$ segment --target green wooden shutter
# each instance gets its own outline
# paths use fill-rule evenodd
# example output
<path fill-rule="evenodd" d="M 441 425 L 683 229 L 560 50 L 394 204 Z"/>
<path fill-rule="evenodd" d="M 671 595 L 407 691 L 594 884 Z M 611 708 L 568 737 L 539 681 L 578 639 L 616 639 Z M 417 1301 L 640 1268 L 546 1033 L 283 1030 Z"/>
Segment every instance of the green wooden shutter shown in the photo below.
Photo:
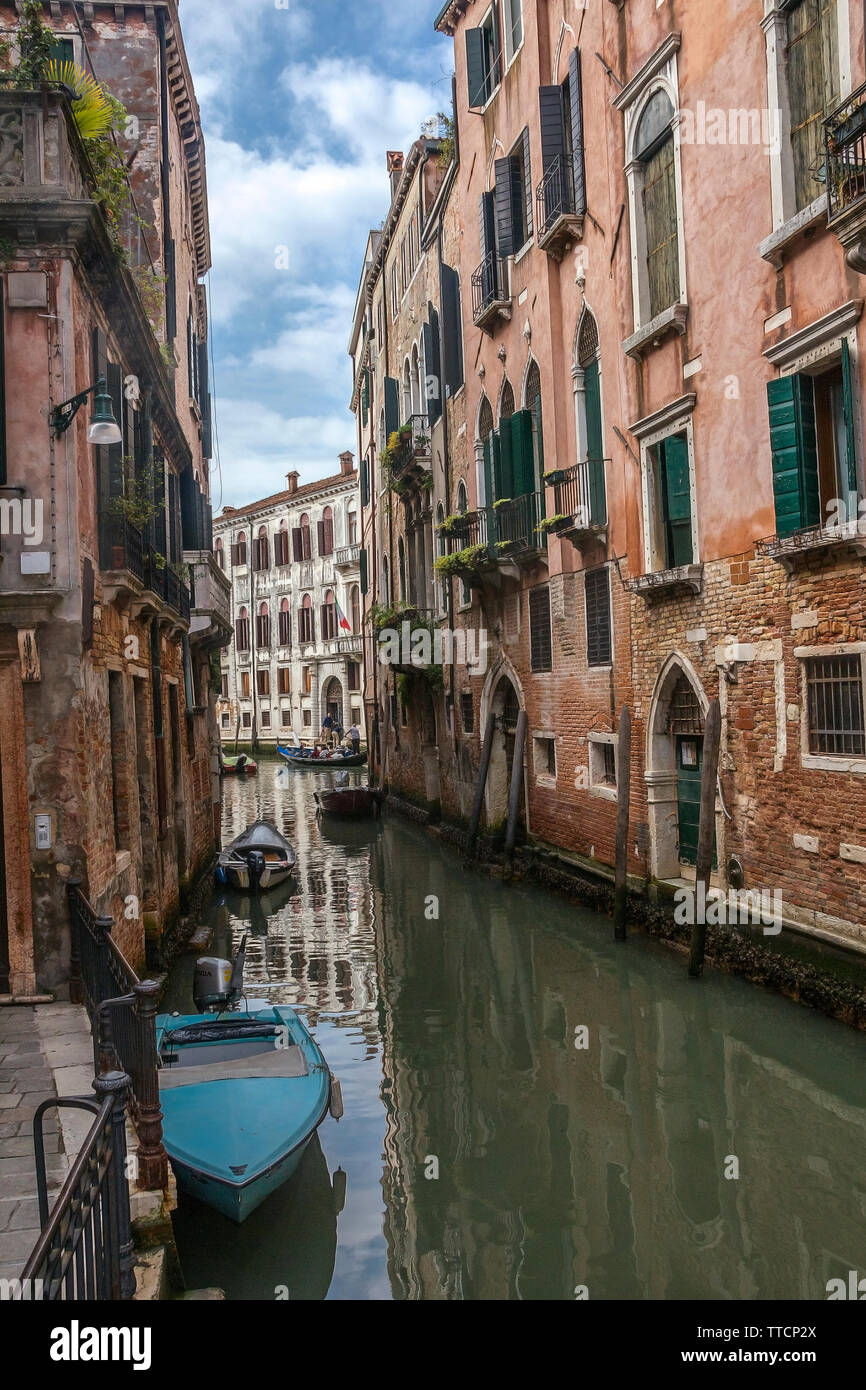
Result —
<path fill-rule="evenodd" d="M 399 386 L 396 379 L 385 376 L 384 383 L 385 420 L 386 444 L 390 439 L 391 434 L 398 430 L 400 422 L 399 393 Z"/>
<path fill-rule="evenodd" d="M 513 491 L 511 495 L 517 497 L 533 493 L 535 489 L 535 463 L 533 443 L 533 411 L 525 409 L 515 413 L 507 423 L 510 427 L 513 476 Z M 540 403 L 538 403 L 539 432 L 540 436 Z"/>
<path fill-rule="evenodd" d="M 495 431 L 491 437 L 492 464 L 494 495 L 494 500 L 507 499 L 513 496 L 512 462 L 509 429 L 509 420 L 501 422 L 500 431 Z"/>
<path fill-rule="evenodd" d="M 462 326 L 459 281 L 458 273 L 444 262 L 440 269 L 441 298 L 442 308 L 442 333 L 444 353 L 445 394 L 454 394 L 464 383 L 462 343 Z"/>
<path fill-rule="evenodd" d="M 584 368 L 585 414 L 587 438 L 587 450 L 590 496 L 590 519 L 593 524 L 602 525 L 607 521 L 604 455 L 598 360 L 594 359 Z"/>
<path fill-rule="evenodd" d="M 820 505 L 813 383 L 811 378 L 803 373 L 769 380 L 767 387 L 776 525 L 777 535 L 788 536 L 801 529 L 820 524 Z"/>
<path fill-rule="evenodd" d="M 524 241 L 529 239 L 533 233 L 533 195 L 531 169 L 530 135 L 529 128 L 525 127 L 522 134 L 523 160 L 523 173 L 521 193 L 524 207 Z"/>
<path fill-rule="evenodd" d="M 425 388 L 428 424 L 432 428 L 441 416 L 441 399 L 439 329 L 439 321 L 438 314 L 432 304 L 428 303 L 428 322 L 422 324 L 424 367 L 426 377 Z"/>
<path fill-rule="evenodd" d="M 849 346 L 847 340 L 842 338 L 842 371 L 843 405 L 845 423 L 848 479 L 849 492 L 854 496 L 858 495 L 853 406 L 853 377 Z"/>
<path fill-rule="evenodd" d="M 365 368 L 363 373 L 361 397 L 362 417 L 363 426 L 367 427 L 369 410 L 370 386 L 369 369 Z"/>
<path fill-rule="evenodd" d="M 365 457 L 361 462 L 361 471 L 360 484 L 361 502 L 362 508 L 367 507 L 370 499 L 369 474 L 369 460 Z"/>
<path fill-rule="evenodd" d="M 361 548 L 359 555 L 359 567 L 360 589 L 362 595 L 366 595 L 368 591 L 368 554 L 366 548 Z"/>
<path fill-rule="evenodd" d="M 483 449 L 485 492 L 485 505 L 490 509 L 495 499 L 493 465 L 493 434 L 484 441 Z"/>
<path fill-rule="evenodd" d="M 468 103 L 470 108 L 477 108 L 484 105 L 489 95 L 487 78 L 488 74 L 487 63 L 488 42 L 486 32 L 481 28 L 466 30 L 466 48 L 468 91 Z"/>
<path fill-rule="evenodd" d="M 663 441 L 660 447 L 662 458 L 662 491 L 666 541 L 666 567 L 670 568 L 692 563 L 693 551 L 691 524 L 691 504 L 687 437 L 683 435 L 673 435 Z"/>

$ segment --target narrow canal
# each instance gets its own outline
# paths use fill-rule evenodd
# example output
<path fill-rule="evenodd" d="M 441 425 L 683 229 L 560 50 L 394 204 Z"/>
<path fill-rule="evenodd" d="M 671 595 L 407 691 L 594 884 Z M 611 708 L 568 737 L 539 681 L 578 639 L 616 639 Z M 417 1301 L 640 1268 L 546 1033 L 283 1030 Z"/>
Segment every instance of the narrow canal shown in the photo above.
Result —
<path fill-rule="evenodd" d="M 536 889 L 507 887 L 462 869 L 457 855 L 394 816 L 368 825 L 317 824 L 312 792 L 328 775 L 295 773 L 262 759 L 257 779 L 224 781 L 224 842 L 260 816 L 273 820 L 298 848 L 298 880 L 258 902 L 216 890 L 209 908 L 217 954 L 229 955 L 249 931 L 246 977 L 250 1001 L 289 1003 L 302 1012 L 342 1084 L 345 1118 L 325 1121 L 296 1178 L 240 1227 L 184 1198 L 174 1224 L 187 1285 L 220 1286 L 230 1299 L 357 1299 L 573 1299 L 582 1285 L 591 1299 L 824 1299 L 828 1279 L 866 1272 L 866 1038 L 747 983 L 711 973 L 699 984 L 687 981 L 685 959 L 640 936 L 614 948 L 611 922 Z M 193 956 L 182 958 L 170 980 L 168 1008 L 190 1010 Z"/>

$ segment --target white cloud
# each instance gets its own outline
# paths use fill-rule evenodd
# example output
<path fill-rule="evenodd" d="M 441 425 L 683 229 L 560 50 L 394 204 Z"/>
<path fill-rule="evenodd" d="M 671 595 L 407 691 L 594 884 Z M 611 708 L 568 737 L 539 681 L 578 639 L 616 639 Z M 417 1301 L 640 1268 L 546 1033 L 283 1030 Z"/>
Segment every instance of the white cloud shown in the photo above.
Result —
<path fill-rule="evenodd" d="M 297 102 L 307 109 L 315 111 L 331 132 L 357 156 L 384 164 L 386 148 L 406 150 L 419 135 L 423 121 L 436 111 L 435 94 L 429 85 L 403 80 L 396 80 L 357 63 L 350 65 L 338 59 L 325 59 L 311 65 L 292 64 L 282 73 L 281 81 Z"/>
<path fill-rule="evenodd" d="M 347 345 L 355 297 L 353 290 L 348 285 L 337 283 L 330 287 L 311 287 L 290 311 L 290 325 L 282 330 L 275 341 L 254 351 L 251 366 L 283 374 L 301 374 L 317 379 L 323 391 L 336 390 L 347 396 L 350 389 L 350 365 L 347 353 Z"/>
<path fill-rule="evenodd" d="M 299 471 L 302 483 L 339 472 L 339 454 L 346 449 L 356 450 L 351 418 L 346 415 L 292 416 L 245 399 L 220 396 L 218 404 L 218 430 L 223 483 L 221 500 L 218 479 L 211 480 L 214 505 L 229 503 L 238 506 L 285 489 L 286 474 L 293 469 Z"/>

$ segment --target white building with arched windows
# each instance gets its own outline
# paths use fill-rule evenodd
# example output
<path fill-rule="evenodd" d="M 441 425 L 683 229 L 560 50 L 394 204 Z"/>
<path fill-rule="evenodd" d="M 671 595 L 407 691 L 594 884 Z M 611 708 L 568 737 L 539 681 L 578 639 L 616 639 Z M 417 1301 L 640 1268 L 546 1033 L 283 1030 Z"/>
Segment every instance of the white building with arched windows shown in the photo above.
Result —
<path fill-rule="evenodd" d="M 285 491 L 237 509 L 226 506 L 214 522 L 214 549 L 217 561 L 231 582 L 234 641 L 222 655 L 218 721 L 223 745 L 269 744 L 316 741 L 327 714 L 345 729 L 356 723 L 364 738 L 362 610 L 360 579 L 360 512 L 358 480 L 351 452 L 340 455 L 340 473 L 299 487 L 299 473 L 289 472 Z"/>

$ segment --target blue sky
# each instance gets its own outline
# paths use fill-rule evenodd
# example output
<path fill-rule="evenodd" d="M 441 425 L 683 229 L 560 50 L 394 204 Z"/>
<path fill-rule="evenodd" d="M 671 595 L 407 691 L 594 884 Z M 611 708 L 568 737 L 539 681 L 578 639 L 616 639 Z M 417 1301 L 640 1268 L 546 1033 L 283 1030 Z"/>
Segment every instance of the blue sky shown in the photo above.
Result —
<path fill-rule="evenodd" d="M 213 266 L 210 283 L 222 489 L 214 463 L 213 502 L 239 505 L 281 489 L 287 470 L 299 469 L 302 483 L 338 471 L 337 454 L 356 445 L 350 411 L 351 369 L 346 352 L 367 232 L 385 219 L 389 201 L 385 150 L 407 150 L 427 118 L 450 107 L 453 43 L 434 31 L 438 0 L 287 0 L 193 0 L 181 0 L 181 20 L 200 105 L 206 142 Z M 279 247 L 288 249 L 288 269 L 276 267 Z"/>

